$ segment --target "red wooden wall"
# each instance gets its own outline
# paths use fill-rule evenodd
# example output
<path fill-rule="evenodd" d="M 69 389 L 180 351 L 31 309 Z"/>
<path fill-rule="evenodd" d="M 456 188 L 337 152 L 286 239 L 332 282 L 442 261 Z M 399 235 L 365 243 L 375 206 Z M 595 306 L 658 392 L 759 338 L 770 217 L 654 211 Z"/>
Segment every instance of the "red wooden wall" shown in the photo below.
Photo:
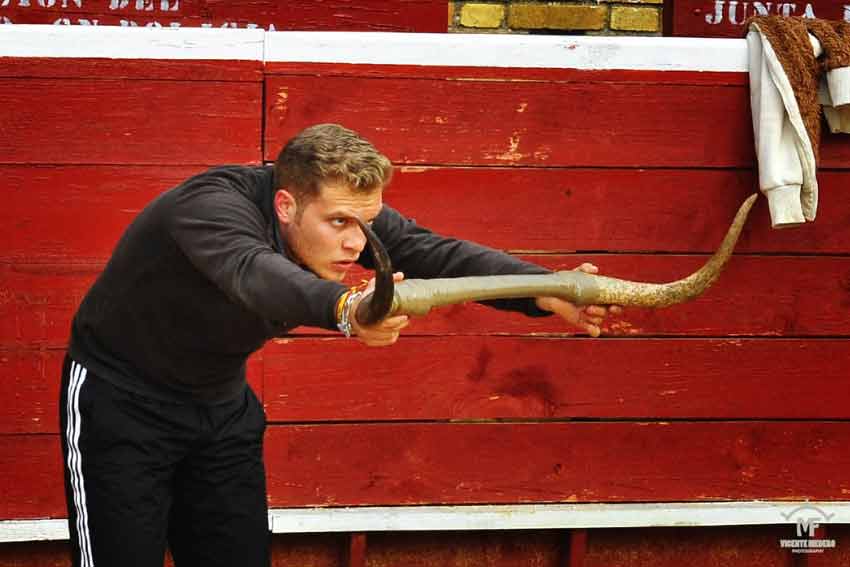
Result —
<path fill-rule="evenodd" d="M 72 313 L 129 220 L 153 196 L 211 164 L 271 161 L 286 138 L 310 124 L 335 120 L 358 130 L 389 155 L 400 168 L 385 200 L 435 230 L 508 250 L 552 268 L 569 268 L 590 260 L 611 276 L 659 281 L 675 279 L 695 269 L 717 245 L 738 205 L 755 187 L 746 75 L 729 73 L 593 72 L 262 63 L 141 62 L 0 59 L 0 176 L 4 197 L 0 217 L 0 391 L 0 519 L 64 516 L 56 413 L 60 365 Z M 757 205 L 734 258 L 716 286 L 692 304 L 657 311 L 631 310 L 607 324 L 601 340 L 575 336 L 555 319 L 528 319 L 475 306 L 447 308 L 413 324 L 395 347 L 371 350 L 329 333 L 306 329 L 270 344 L 253 359 L 250 374 L 271 421 L 266 442 L 270 505 L 276 507 L 430 504 L 770 500 L 847 500 L 850 493 L 850 392 L 847 387 L 850 292 L 850 143 L 828 134 L 822 146 L 820 213 L 815 223 L 785 232 L 771 231 L 764 199 Z M 572 539 L 585 565 L 672 565 L 689 555 L 708 565 L 787 565 L 792 559 L 775 541 L 791 532 L 784 527 L 590 531 Z M 370 535 L 370 565 L 453 565 L 472 558 L 480 565 L 556 565 L 570 560 L 561 532 Z M 341 535 L 277 537 L 275 564 L 338 565 L 350 546 Z M 62 564 L 63 544 L 0 545 L 0 564 L 22 555 L 41 565 Z M 846 564 L 847 539 L 823 564 Z"/>
<path fill-rule="evenodd" d="M 688 37 L 724 37 L 737 38 L 744 37 L 746 33 L 745 23 L 748 18 L 761 15 L 778 15 L 850 21 L 850 5 L 843 0 L 809 0 L 801 2 L 742 0 L 664 0 L 664 35 Z"/>
<path fill-rule="evenodd" d="M 300 30 L 444 32 L 447 28 L 447 3 L 442 0 L 303 0 L 296 2 L 273 0 L 39 0 L 4 0 L 0 5 L 0 23 L 76 25 L 88 26 L 167 27 L 259 28 L 273 31 Z"/>

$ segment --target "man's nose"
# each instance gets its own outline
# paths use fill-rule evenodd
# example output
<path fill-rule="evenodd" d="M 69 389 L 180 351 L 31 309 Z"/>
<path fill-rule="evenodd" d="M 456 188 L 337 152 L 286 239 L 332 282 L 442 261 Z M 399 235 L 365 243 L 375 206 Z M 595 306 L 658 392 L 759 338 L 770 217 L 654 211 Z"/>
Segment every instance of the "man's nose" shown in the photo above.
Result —
<path fill-rule="evenodd" d="M 342 245 L 347 249 L 354 250 L 358 253 L 362 252 L 367 242 L 366 237 L 359 227 L 355 225 L 351 227 L 351 229 L 347 231 Z"/>

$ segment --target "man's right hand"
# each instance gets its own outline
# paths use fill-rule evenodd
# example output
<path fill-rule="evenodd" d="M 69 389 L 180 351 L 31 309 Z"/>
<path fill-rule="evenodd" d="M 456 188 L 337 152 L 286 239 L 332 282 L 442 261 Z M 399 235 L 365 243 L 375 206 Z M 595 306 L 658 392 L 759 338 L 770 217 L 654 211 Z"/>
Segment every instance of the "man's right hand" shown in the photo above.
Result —
<path fill-rule="evenodd" d="M 351 309 L 352 317 L 352 334 L 359 340 L 368 346 L 387 346 L 395 343 L 399 336 L 400 331 L 409 324 L 409 317 L 405 315 L 399 315 L 386 318 L 372 325 L 366 326 L 361 326 L 355 317 L 359 303 L 374 290 L 375 280 L 373 277 L 369 282 L 361 297 L 355 302 Z M 401 282 L 404 278 L 403 272 L 395 272 L 393 278 L 395 283 Z"/>

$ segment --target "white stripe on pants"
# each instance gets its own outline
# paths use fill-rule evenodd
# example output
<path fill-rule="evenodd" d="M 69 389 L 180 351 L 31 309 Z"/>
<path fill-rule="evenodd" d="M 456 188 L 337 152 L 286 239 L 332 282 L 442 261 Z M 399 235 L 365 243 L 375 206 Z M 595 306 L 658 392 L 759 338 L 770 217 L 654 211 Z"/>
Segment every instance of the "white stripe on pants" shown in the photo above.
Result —
<path fill-rule="evenodd" d="M 79 400 L 80 392 L 86 376 L 86 369 L 77 363 L 72 361 L 70 369 L 70 377 L 67 395 L 67 419 L 66 436 L 68 445 L 67 462 L 73 494 L 73 500 L 76 512 L 76 529 L 79 541 L 81 567 L 95 567 L 92 556 L 86 504 L 86 496 L 82 468 L 82 457 L 79 447 L 79 441 L 81 425 L 81 416 L 79 410 Z"/>

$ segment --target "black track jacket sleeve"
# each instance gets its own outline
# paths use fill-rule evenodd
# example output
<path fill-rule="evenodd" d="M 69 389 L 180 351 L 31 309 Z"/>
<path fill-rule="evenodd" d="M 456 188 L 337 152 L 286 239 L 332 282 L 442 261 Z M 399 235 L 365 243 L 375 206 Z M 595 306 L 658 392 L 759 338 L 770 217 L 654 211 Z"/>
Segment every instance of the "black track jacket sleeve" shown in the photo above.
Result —
<path fill-rule="evenodd" d="M 276 321 L 287 328 L 304 325 L 336 329 L 334 306 L 346 287 L 338 283 L 321 279 L 297 265 L 271 246 L 266 237 L 267 226 L 259 209 L 246 205 L 246 199 L 237 193 L 210 185 L 181 194 L 175 201 L 170 230 L 173 239 L 192 264 L 233 300 L 259 315 Z"/>

